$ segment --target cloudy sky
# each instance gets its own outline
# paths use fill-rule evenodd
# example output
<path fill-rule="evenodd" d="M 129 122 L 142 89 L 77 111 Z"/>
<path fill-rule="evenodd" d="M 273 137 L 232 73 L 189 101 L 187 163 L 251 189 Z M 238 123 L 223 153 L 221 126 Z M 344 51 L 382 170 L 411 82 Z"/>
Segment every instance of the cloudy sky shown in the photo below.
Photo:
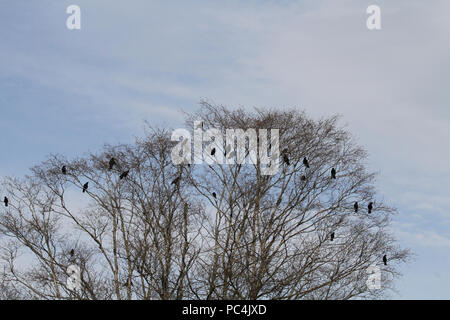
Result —
<path fill-rule="evenodd" d="M 450 299 L 450 135 L 450 0 L 421 1 L 417 0 L 377 1 L 354 0 L 268 1 L 228 1 L 70 0 L 1 0 L 0 5 L 0 122 L 0 175 L 21 175 L 51 153 L 62 153 L 70 157 L 97 149 L 105 143 L 129 142 L 143 134 L 143 119 L 155 125 L 179 126 L 183 118 L 179 110 L 195 111 L 201 98 L 230 106 L 261 107 L 299 107 L 316 118 L 337 113 L 342 115 L 341 122 L 370 153 L 370 168 L 380 173 L 376 184 L 381 197 L 400 209 L 392 228 L 402 245 L 414 251 L 416 259 L 402 269 L 404 276 L 396 282 L 397 292 L 392 297 L 398 299 Z M 371 31 L 366 28 L 366 8 L 373 3 L 381 8 L 382 30 Z M 81 30 L 68 30 L 66 9 L 71 3 L 81 7 Z"/>

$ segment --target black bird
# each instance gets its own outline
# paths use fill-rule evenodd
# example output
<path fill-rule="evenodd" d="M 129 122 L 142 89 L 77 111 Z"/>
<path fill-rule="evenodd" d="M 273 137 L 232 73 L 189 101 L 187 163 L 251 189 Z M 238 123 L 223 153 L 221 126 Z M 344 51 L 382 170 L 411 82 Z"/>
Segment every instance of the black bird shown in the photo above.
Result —
<path fill-rule="evenodd" d="M 285 164 L 289 166 L 290 164 L 289 158 L 287 154 L 285 154 L 287 153 L 283 154 L 283 160 Z"/>
<path fill-rule="evenodd" d="M 355 202 L 354 205 L 354 210 L 356 214 L 358 211 L 358 202 Z"/>
<path fill-rule="evenodd" d="M 109 170 L 112 170 L 114 165 L 116 165 L 116 159 L 113 157 L 112 157 L 109 162 Z"/>
<path fill-rule="evenodd" d="M 311 167 L 309 165 L 309 163 L 306 157 L 304 157 L 303 162 L 303 163 L 307 168 Z"/>
<path fill-rule="evenodd" d="M 336 179 L 336 172 L 335 168 L 332 168 L 331 171 L 331 175 L 332 179 Z"/>
<path fill-rule="evenodd" d="M 335 236 L 335 234 L 333 231 L 330 236 L 330 241 L 333 241 Z"/>
<path fill-rule="evenodd" d="M 216 200 L 217 196 L 215 192 L 213 192 L 212 195 Z"/>
<path fill-rule="evenodd" d="M 369 202 L 368 207 L 368 213 L 370 214 L 372 212 L 373 206 L 373 202 Z"/>
<path fill-rule="evenodd" d="M 179 181 L 181 177 L 182 176 L 179 176 L 175 178 L 171 183 L 173 185 L 178 185 Z"/>
<path fill-rule="evenodd" d="M 211 156 L 214 156 L 216 152 L 216 150 L 214 147 L 211 151 Z"/>
<path fill-rule="evenodd" d="M 119 177 L 120 179 L 121 180 L 127 177 L 129 173 L 130 170 L 126 170 L 128 171 L 125 171 L 122 173 L 121 174 Z"/>
<path fill-rule="evenodd" d="M 61 167 L 63 168 L 61 170 L 64 175 L 67 174 L 67 169 L 65 165 Z"/>
<path fill-rule="evenodd" d="M 70 254 L 71 257 L 73 257 L 75 252 L 74 253 L 74 249 L 71 249 Z"/>
<path fill-rule="evenodd" d="M 83 193 L 86 192 L 87 188 L 88 190 L 88 182 L 86 182 L 83 186 L 83 190 L 82 191 Z"/>
<path fill-rule="evenodd" d="M 301 176 L 301 181 L 306 181 L 306 176 L 304 175 Z"/>
<path fill-rule="evenodd" d="M 383 257 L 383 261 L 384 265 L 387 265 L 387 258 L 385 254 Z"/>
<path fill-rule="evenodd" d="M 9 207 L 8 206 L 9 201 L 7 197 L 5 195 L 4 200 L 5 207 Z"/>

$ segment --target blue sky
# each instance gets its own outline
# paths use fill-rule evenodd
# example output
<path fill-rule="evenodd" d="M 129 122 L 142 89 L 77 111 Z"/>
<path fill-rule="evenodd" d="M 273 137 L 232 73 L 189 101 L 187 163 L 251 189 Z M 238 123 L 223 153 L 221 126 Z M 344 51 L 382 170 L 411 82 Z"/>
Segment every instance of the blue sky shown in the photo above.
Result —
<path fill-rule="evenodd" d="M 395 299 L 450 299 L 450 168 L 450 89 L 450 2 L 446 0 L 423 1 L 413 0 L 381 1 L 346 0 L 334 1 L 170 1 L 42 0 L 38 1 L 2 0 L 0 7 L 0 140 L 3 150 L 0 159 L 0 175 L 21 175 L 51 153 L 62 153 L 70 157 L 97 149 L 105 143 L 129 142 L 143 134 L 144 120 L 156 125 L 179 125 L 182 120 L 179 110 L 195 110 L 201 97 L 232 106 L 298 107 L 317 117 L 340 113 L 342 121 L 369 152 L 371 169 L 379 172 L 377 187 L 382 197 L 400 209 L 392 229 L 403 246 L 411 248 L 416 254 L 414 261 L 402 269 L 404 276 L 397 281 Z M 381 6 L 382 30 L 370 32 L 366 27 L 366 9 L 371 3 Z M 66 8 L 73 3 L 81 7 L 81 30 L 68 30 Z"/>

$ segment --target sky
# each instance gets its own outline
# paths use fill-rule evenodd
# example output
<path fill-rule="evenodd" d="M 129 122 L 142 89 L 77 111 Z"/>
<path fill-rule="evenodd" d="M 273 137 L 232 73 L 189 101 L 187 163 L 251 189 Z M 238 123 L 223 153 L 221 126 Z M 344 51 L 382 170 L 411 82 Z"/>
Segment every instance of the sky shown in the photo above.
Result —
<path fill-rule="evenodd" d="M 97 150 L 104 144 L 127 143 L 144 134 L 144 119 L 157 126 L 180 126 L 184 118 L 180 110 L 195 111 L 201 98 L 228 106 L 294 108 L 304 109 L 313 118 L 341 114 L 341 122 L 369 152 L 369 168 L 379 173 L 375 184 L 380 196 L 400 210 L 391 227 L 401 246 L 412 249 L 414 260 L 400 269 L 403 275 L 397 282 L 392 299 L 450 299 L 450 168 L 450 40 L 450 0 L 400 0 L 392 1 L 338 0 L 273 1 L 265 0 L 230 1 L 69 0 L 0 0 L 0 142 L 3 148 L 0 157 L 0 175 L 23 175 L 50 154 L 60 153 L 70 157 Z M 81 8 L 81 30 L 68 30 L 66 8 L 74 3 Z M 381 30 L 367 30 L 368 5 L 378 5 L 381 10 Z"/>

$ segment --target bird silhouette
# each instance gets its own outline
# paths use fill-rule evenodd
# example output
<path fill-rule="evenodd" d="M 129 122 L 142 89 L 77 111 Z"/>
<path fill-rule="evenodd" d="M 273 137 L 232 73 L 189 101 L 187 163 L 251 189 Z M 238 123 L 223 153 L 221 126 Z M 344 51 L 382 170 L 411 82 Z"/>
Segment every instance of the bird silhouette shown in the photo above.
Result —
<path fill-rule="evenodd" d="M 128 171 L 125 171 L 122 173 L 121 174 L 119 177 L 120 179 L 121 180 L 127 177 L 129 173 L 130 170 L 126 170 Z"/>
<path fill-rule="evenodd" d="M 70 254 L 71 257 L 73 257 L 75 253 L 74 249 L 71 249 Z"/>
<path fill-rule="evenodd" d="M 83 185 L 83 189 L 82 192 L 85 193 L 87 191 L 88 187 L 88 182 L 87 182 Z"/>
<path fill-rule="evenodd" d="M 285 152 L 283 155 L 283 160 L 285 164 L 289 166 L 290 165 L 290 161 L 288 156 Z"/>
<path fill-rule="evenodd" d="M 336 172 L 335 168 L 332 168 L 331 171 L 331 177 L 332 179 L 336 179 Z"/>
<path fill-rule="evenodd" d="M 180 175 L 174 179 L 171 183 L 173 185 L 178 185 L 179 181 L 181 177 Z"/>
<path fill-rule="evenodd" d="M 304 175 L 301 176 L 301 181 L 306 181 L 306 176 Z"/>
<path fill-rule="evenodd" d="M 216 200 L 217 196 L 215 192 L 213 192 L 212 195 Z"/>
<path fill-rule="evenodd" d="M 211 156 L 214 156 L 216 152 L 216 150 L 214 147 L 211 151 Z"/>
<path fill-rule="evenodd" d="M 112 170 L 114 166 L 115 164 L 116 166 L 116 159 L 113 157 L 112 157 L 109 162 L 109 170 Z"/>
<path fill-rule="evenodd" d="M 309 163 L 306 157 L 304 157 L 303 162 L 303 163 L 307 168 L 311 167 L 309 165 Z"/>
<path fill-rule="evenodd" d="M 65 165 L 63 165 L 61 170 L 64 175 L 67 174 L 67 169 Z"/>
<path fill-rule="evenodd" d="M 335 236 L 335 234 L 333 231 L 330 236 L 330 241 L 333 241 Z"/>
<path fill-rule="evenodd" d="M 357 213 L 358 211 L 358 202 L 355 202 L 354 205 L 354 212 Z"/>
<path fill-rule="evenodd" d="M 5 195 L 4 200 L 5 207 L 8 207 L 9 200 Z"/>
<path fill-rule="evenodd" d="M 387 258 L 385 254 L 383 257 L 383 261 L 384 265 L 387 265 Z"/>
<path fill-rule="evenodd" d="M 369 202 L 368 207 L 368 213 L 370 214 L 372 212 L 373 206 L 373 202 Z"/>

